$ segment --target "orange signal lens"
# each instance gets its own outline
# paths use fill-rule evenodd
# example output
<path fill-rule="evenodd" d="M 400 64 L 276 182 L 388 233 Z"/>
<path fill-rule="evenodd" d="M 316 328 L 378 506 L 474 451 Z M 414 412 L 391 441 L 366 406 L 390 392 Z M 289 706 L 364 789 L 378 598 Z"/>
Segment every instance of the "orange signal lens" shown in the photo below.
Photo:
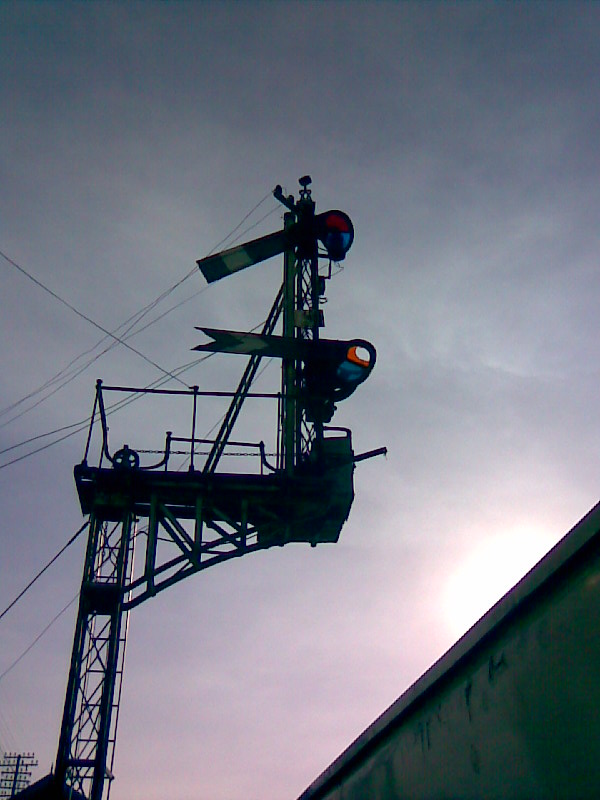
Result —
<path fill-rule="evenodd" d="M 347 352 L 347 360 L 362 367 L 367 368 L 370 366 L 370 360 L 362 358 L 359 354 L 359 348 L 361 352 L 368 355 L 368 351 L 364 347 L 360 347 L 355 345 L 349 348 Z"/>

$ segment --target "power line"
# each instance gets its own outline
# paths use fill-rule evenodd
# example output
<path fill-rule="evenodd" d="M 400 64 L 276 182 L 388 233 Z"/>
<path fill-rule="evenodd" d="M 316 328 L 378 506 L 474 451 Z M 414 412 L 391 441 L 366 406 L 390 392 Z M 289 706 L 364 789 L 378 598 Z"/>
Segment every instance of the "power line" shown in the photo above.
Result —
<path fill-rule="evenodd" d="M 70 432 L 38 448 L 0 465 L 0 469 L 10 466 L 46 449 L 78 433 L 87 427 L 89 419 L 82 420 L 30 438 L 16 444 L 0 450 L 1 455 L 38 440 L 65 431 Z M 54 394 L 75 378 L 102 355 L 118 343 L 126 344 L 125 340 L 107 332 L 106 336 L 92 348 L 71 361 L 62 372 L 75 363 L 83 355 L 91 352 L 110 336 L 116 341 L 65 379 L 61 385 L 35 403 L 34 405 L 5 422 L 1 427 L 10 423 Z M 130 321 L 134 320 L 123 336 L 125 336 L 140 322 L 144 315 L 148 312 L 192 275 L 197 272 L 195 267 L 176 283 L 143 309 L 132 316 L 115 330 L 119 330 Z M 174 378 L 187 387 L 185 383 L 177 377 L 207 358 L 205 357 L 193 361 L 168 373 L 164 371 L 167 379 L 160 379 L 149 384 L 144 388 L 152 388 L 163 385 L 169 380 Z M 172 311 L 181 306 L 210 287 L 205 285 L 200 290 L 185 298 L 173 306 L 140 329 L 131 333 L 131 336 L 136 335 L 149 327 Z M 269 192 L 250 210 L 232 231 L 210 251 L 214 251 L 230 238 L 262 203 L 270 196 Z M 280 208 L 277 205 L 255 223 L 237 235 L 236 240 L 246 235 L 248 231 L 255 227 Z M 111 410 L 107 409 L 107 413 L 118 410 L 138 398 L 140 395 L 134 395 L 115 404 Z M 40 390 L 50 385 L 54 379 L 50 379 Z M 23 269 L 8 259 L 12 263 L 19 269 Z M 21 400 L 33 396 L 34 392 Z M 17 401 L 13 408 L 23 401 Z M 0 250 L 0 255 L 6 257 Z M 36 282 L 38 282 L 35 278 L 31 278 Z M 57 373 L 57 377 L 62 373 Z"/>
<path fill-rule="evenodd" d="M 36 637 L 33 641 L 0 675 L 0 681 L 17 665 L 33 648 L 47 632 L 52 626 L 68 609 L 78 598 L 80 593 L 78 592 L 52 619 Z"/>
<path fill-rule="evenodd" d="M 232 245 L 241 239 L 245 237 L 247 233 L 254 229 L 262 222 L 274 213 L 281 210 L 281 206 L 275 205 L 274 207 L 253 224 L 246 228 L 240 233 L 239 233 L 231 243 Z M 248 215 L 243 219 L 247 219 Z M 211 255 L 212 253 L 206 254 Z"/>
<path fill-rule="evenodd" d="M 15 740 L 4 709 L 0 706 L 0 752 L 5 752 L 8 750 L 16 750 Z M 6 703 L 4 705 L 6 708 Z M 6 745 L 8 743 L 8 748 Z"/>
<path fill-rule="evenodd" d="M 0 614 L 0 621 L 7 614 L 10 609 L 16 605 L 16 604 L 36 582 L 49 568 L 54 563 L 58 560 L 58 559 L 89 525 L 89 519 L 76 532 L 58 552 L 34 577 L 5 609 Z"/>
<path fill-rule="evenodd" d="M 84 364 L 69 374 L 65 378 L 62 383 L 55 387 L 45 395 L 27 408 L 16 414 L 8 420 L 0 424 L 1 429 L 30 411 L 58 392 L 74 380 L 101 357 L 118 344 L 112 341 L 105 349 L 98 353 Z M 142 332 L 174 310 L 210 288 L 209 284 L 168 309 L 160 315 L 146 324 L 145 326 L 127 335 L 131 329 L 132 325 L 123 336 L 126 341 L 130 338 Z M 88 353 L 93 351 L 101 342 L 106 340 L 107 336 L 89 350 L 79 356 L 70 363 L 67 367 L 74 363 L 80 358 Z M 38 391 L 48 387 L 52 381 L 49 381 L 42 387 Z M 180 374 L 177 370 L 173 370 L 173 374 Z M 32 392 L 29 397 L 34 396 Z M 139 321 L 140 317 L 135 324 Z"/>
<path fill-rule="evenodd" d="M 230 232 L 227 236 L 215 245 L 207 255 L 211 255 L 219 248 L 227 242 L 232 236 L 243 224 L 268 198 L 272 197 L 272 193 L 270 190 L 242 219 Z M 254 227 L 277 210 L 280 210 L 281 206 L 275 205 L 267 214 L 251 227 Z M 236 240 L 243 236 L 250 229 L 248 229 L 237 236 Z"/>
<path fill-rule="evenodd" d="M 46 437 L 69 430 L 70 432 L 38 448 L 0 465 L 0 470 L 19 462 L 35 454 L 43 451 L 62 441 L 75 435 L 85 429 L 92 422 L 88 417 L 78 422 L 52 430 L 48 432 L 31 437 L 16 444 L 0 450 L 1 455 Z M 158 379 L 145 386 L 137 393 L 133 393 L 126 398 L 110 406 L 106 410 L 107 416 L 130 404 L 141 397 L 145 389 L 161 387 L 168 382 L 169 377 Z M 176 374 L 180 375 L 202 362 L 217 354 L 215 353 L 208 354 L 173 370 Z M 264 320 L 250 330 L 255 331 L 264 324 Z"/>
<path fill-rule="evenodd" d="M 131 330 L 157 305 L 193 275 L 198 273 L 195 267 L 174 284 L 164 291 L 153 301 L 131 316 L 111 333 L 109 332 L 91 348 L 75 357 L 61 370 L 39 387 L 0 411 L 0 416 L 2 416 L 51 386 L 59 380 L 80 358 L 91 353 L 108 338 L 113 338 L 111 344 L 70 375 L 63 383 L 31 406 L 13 417 L 4 423 L 0 427 L 4 427 L 39 405 L 73 380 L 99 358 L 118 344 L 123 343 L 133 336 L 138 334 L 157 322 L 169 313 L 200 294 L 211 287 L 206 286 L 178 303 L 138 330 Z M 208 256 L 232 237 L 232 236 L 253 213 L 271 196 L 270 191 L 244 216 L 238 225 L 234 227 L 230 233 L 209 251 Z M 234 239 L 235 242 L 280 208 L 276 205 L 255 223 L 247 228 Z M 129 327 L 121 337 L 116 337 L 116 333 L 122 328 L 130 323 Z M 16 264 L 9 259 L 10 263 L 20 269 Z"/>
<path fill-rule="evenodd" d="M 76 532 L 49 562 L 44 566 L 14 599 L 0 614 L 1 621 L 6 615 L 36 582 L 81 534 L 89 526 L 89 519 Z M 0 675 L 0 682 L 21 662 L 58 620 L 73 604 L 79 598 L 79 591 L 50 621 L 43 629 L 23 651 Z M 138 393 L 131 393 L 128 397 L 107 408 L 107 414 L 113 413 L 142 396 Z M 182 366 L 178 370 L 179 374 L 215 354 L 211 353 Z M 162 385 L 170 379 L 166 377 L 153 382 L 154 384 Z M 256 378 L 260 377 L 271 361 L 271 358 L 260 371 Z M 43 449 L 67 437 L 66 436 L 47 445 Z M 217 421 L 211 430 L 218 426 Z M 65 426 L 64 430 L 74 426 Z M 73 435 L 77 430 L 66 435 Z M 89 420 L 84 420 L 86 426 Z"/>
<path fill-rule="evenodd" d="M 51 386 L 61 379 L 81 358 L 92 353 L 104 342 L 111 337 L 105 336 L 91 347 L 79 354 L 50 378 L 38 387 L 4 408 L 0 412 L 0 416 L 3 416 L 19 406 L 20 405 Z M 124 337 L 137 322 L 137 317 L 139 317 L 155 303 L 147 305 L 144 309 L 139 310 L 120 325 L 112 331 L 116 333 L 127 324 L 132 323 L 122 336 Z M 105 353 L 117 345 L 118 343 L 113 340 L 110 345 L 101 352 L 86 363 L 83 368 L 84 369 Z M 1 425 L 2 427 L 8 424 L 20 416 L 35 407 L 35 405 Z M 81 373 L 81 368 L 78 367 L 75 376 Z"/>
<path fill-rule="evenodd" d="M 39 387 L 0 411 L 0 417 L 51 385 L 82 357 L 92 352 L 108 338 L 114 338 L 112 334 L 116 333 L 127 324 L 131 323 L 121 338 L 125 337 L 151 310 L 193 275 L 197 273 L 198 268 L 194 267 L 150 303 L 136 312 L 115 329 L 111 334 L 107 334 L 91 348 L 81 353 L 73 359 L 61 370 Z M 232 235 L 271 194 L 267 193 L 243 218 L 239 224 L 222 240 L 209 251 L 208 256 L 229 239 Z M 172 311 L 199 294 L 211 287 L 207 285 L 200 290 L 171 308 L 140 329 L 132 332 L 131 336 L 136 335 L 149 327 Z M 119 343 L 119 339 L 112 342 L 110 346 L 98 354 L 85 365 L 84 369 Z M 277 205 L 264 216 L 260 220 L 237 237 L 242 236 L 249 230 L 259 224 L 268 216 L 278 209 Z M 82 368 L 75 375 L 81 374 Z M 13 417 L 10 422 L 19 417 Z"/>
<path fill-rule="evenodd" d="M 40 281 L 2 251 L 0 251 L 0 255 L 10 264 L 29 279 L 69 309 L 78 316 L 96 328 L 112 338 L 153 366 L 164 374 L 175 380 L 177 380 L 184 385 L 186 385 L 181 381 L 154 361 L 136 349 L 92 319 L 79 310 Z"/>
<path fill-rule="evenodd" d="M 58 380 L 83 357 L 92 353 L 105 341 L 111 337 L 104 336 L 90 348 L 78 354 L 55 374 L 38 387 L 25 395 L 19 399 L 0 410 L 1 417 L 53 384 Z M 130 323 L 149 307 L 148 306 L 143 309 L 138 311 L 112 331 L 116 334 L 124 326 Z M 117 343 L 112 340 L 110 347 L 114 347 Z"/>
<path fill-rule="evenodd" d="M 80 590 L 52 619 L 19 656 L 0 675 L 0 681 L 29 653 L 51 627 L 68 609 L 78 598 L 80 594 Z M 25 593 L 48 568 L 53 563 L 58 559 L 66 549 L 70 546 L 89 524 L 89 519 L 84 524 L 46 566 L 35 577 L 5 610 L 0 616 L 0 620 L 6 613 Z"/>
<path fill-rule="evenodd" d="M 66 430 L 75 429 L 49 443 L 0 465 L 0 470 L 19 462 L 37 453 L 41 452 L 66 439 L 86 429 L 90 423 L 90 419 L 86 417 L 84 420 L 41 434 L 35 436 L 2 450 L 0 454 L 13 450 L 37 440 Z M 169 381 L 170 377 L 163 377 L 149 384 L 139 392 L 133 393 L 126 398 L 105 409 L 108 415 L 123 408 L 141 397 L 144 389 L 160 387 Z M 216 354 L 211 353 L 184 365 L 173 372 L 181 374 Z"/>

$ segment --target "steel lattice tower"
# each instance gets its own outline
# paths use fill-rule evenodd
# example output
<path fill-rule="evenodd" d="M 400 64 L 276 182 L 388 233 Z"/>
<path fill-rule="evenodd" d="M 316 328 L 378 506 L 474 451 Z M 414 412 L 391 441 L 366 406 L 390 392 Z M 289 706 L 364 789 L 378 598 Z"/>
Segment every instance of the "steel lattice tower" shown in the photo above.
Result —
<path fill-rule="evenodd" d="M 127 587 L 132 573 L 135 524 L 131 511 L 124 507 L 121 520 L 103 520 L 101 510 L 91 513 L 89 533 L 74 641 L 56 769 L 57 779 L 87 797 L 101 798 L 105 778 L 111 778 L 121 691 L 128 618 L 128 610 L 123 606 L 128 596 Z"/>

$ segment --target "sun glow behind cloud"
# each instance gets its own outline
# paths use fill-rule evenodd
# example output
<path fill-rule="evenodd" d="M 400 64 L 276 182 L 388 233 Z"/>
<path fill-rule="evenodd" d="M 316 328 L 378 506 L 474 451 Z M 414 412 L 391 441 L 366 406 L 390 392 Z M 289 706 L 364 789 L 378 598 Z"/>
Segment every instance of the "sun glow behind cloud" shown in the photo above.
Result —
<path fill-rule="evenodd" d="M 444 622 L 454 638 L 461 636 L 524 576 L 544 555 L 552 544 L 547 531 L 531 526 L 524 525 L 504 533 L 498 533 L 477 543 L 459 560 L 449 576 L 442 591 L 442 613 Z"/>

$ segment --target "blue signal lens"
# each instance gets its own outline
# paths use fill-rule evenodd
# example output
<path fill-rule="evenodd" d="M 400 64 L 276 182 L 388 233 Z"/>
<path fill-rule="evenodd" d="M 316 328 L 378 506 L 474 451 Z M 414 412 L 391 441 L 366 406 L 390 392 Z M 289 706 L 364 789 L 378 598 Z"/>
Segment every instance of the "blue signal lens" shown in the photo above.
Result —
<path fill-rule="evenodd" d="M 339 379 L 340 379 L 346 384 L 352 384 L 360 382 L 364 378 L 365 372 L 364 367 L 352 363 L 348 361 L 344 361 L 338 367 L 336 372 Z"/>

